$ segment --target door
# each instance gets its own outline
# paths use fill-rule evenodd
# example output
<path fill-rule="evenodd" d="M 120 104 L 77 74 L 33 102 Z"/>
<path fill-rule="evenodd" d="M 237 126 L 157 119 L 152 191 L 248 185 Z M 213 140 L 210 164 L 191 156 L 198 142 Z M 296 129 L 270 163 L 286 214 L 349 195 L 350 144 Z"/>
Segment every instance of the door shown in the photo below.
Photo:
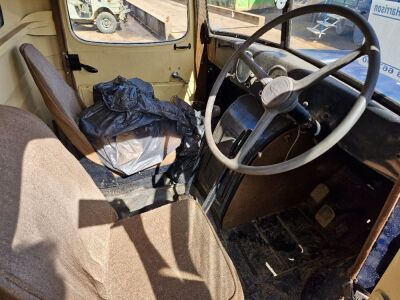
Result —
<path fill-rule="evenodd" d="M 161 100 L 169 100 L 176 95 L 187 101 L 193 101 L 195 86 L 194 63 L 194 7 L 193 0 L 66 0 L 58 0 L 65 38 L 65 48 L 69 54 L 78 54 L 81 63 L 96 68 L 99 72 L 91 73 L 83 69 L 79 71 L 73 71 L 73 75 L 77 89 L 85 105 L 89 105 L 93 102 L 92 88 L 94 84 L 111 80 L 118 76 L 129 78 L 137 77 L 152 84 L 157 98 Z M 104 33 L 104 28 L 111 32 Z M 117 23 L 114 30 L 113 22 Z"/>

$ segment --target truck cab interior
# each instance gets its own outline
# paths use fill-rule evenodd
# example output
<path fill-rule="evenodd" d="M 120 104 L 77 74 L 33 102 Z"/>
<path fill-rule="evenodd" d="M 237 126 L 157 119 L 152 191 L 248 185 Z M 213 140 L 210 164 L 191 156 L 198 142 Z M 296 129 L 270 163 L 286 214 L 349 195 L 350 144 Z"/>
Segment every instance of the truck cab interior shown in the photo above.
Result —
<path fill-rule="evenodd" d="M 400 70 L 389 64 L 392 55 L 400 57 L 399 49 L 389 49 L 387 41 L 400 42 L 395 30 L 384 30 L 375 13 L 385 14 L 392 2 L 383 10 L 377 0 L 352 2 L 321 1 L 109 0 L 1 0 L 0 5 L 0 251 L 0 299 L 400 299 L 398 285 L 400 273 Z M 175 119 L 172 132 L 163 122 L 146 124 L 161 127 L 159 135 L 135 132 L 130 138 L 133 142 L 150 141 L 163 149 L 163 155 L 128 174 L 107 163 L 103 153 L 83 131 L 80 121 L 84 113 L 97 104 L 97 84 L 136 78 L 151 86 L 155 99 L 188 110 L 196 117 L 195 154 L 181 164 L 186 142 Z M 152 150 L 146 148 L 141 155 L 150 155 Z"/>

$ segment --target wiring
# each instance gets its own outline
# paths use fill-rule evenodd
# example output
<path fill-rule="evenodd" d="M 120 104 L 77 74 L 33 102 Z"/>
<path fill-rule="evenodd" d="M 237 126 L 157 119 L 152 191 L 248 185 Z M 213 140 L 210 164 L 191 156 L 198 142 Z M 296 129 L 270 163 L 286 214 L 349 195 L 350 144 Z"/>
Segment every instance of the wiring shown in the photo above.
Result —
<path fill-rule="evenodd" d="M 295 139 L 293 143 L 289 149 L 285 157 L 284 161 L 287 161 L 294 147 L 298 141 L 300 136 L 301 132 L 300 126 L 298 126 L 297 134 Z"/>

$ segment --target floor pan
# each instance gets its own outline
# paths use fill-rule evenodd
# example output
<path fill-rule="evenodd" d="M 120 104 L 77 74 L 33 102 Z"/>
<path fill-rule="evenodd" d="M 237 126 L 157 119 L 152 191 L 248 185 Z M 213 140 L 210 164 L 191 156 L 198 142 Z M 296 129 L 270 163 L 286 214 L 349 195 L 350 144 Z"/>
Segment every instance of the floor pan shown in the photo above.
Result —
<path fill-rule="evenodd" d="M 345 272 L 355 258 L 357 247 L 348 247 L 349 245 L 339 243 L 336 235 L 341 233 L 334 230 L 328 234 L 320 229 L 317 224 L 304 213 L 303 208 L 299 207 L 282 213 L 258 219 L 248 224 L 239 226 L 233 229 L 222 232 L 222 237 L 243 281 L 247 299 L 338 299 L 342 291 L 342 286 L 346 281 Z"/>

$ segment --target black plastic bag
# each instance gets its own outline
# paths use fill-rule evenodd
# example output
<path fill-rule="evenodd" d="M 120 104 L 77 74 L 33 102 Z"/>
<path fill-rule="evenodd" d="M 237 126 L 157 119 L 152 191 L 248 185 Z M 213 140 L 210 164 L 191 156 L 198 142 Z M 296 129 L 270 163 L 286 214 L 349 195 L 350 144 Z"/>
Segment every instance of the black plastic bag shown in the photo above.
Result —
<path fill-rule="evenodd" d="M 94 88 L 94 104 L 82 112 L 79 123 L 80 129 L 88 138 L 96 150 L 105 165 L 110 168 L 126 175 L 131 175 L 137 172 L 160 163 L 167 155 L 178 147 L 178 158 L 177 165 L 182 166 L 185 160 L 189 160 L 199 153 L 199 143 L 202 133 L 198 127 L 199 121 L 192 107 L 179 98 L 175 99 L 174 103 L 162 101 L 155 98 L 151 84 L 135 78 L 129 80 L 122 77 L 118 77 L 112 81 L 98 84 Z M 179 138 L 183 139 L 181 144 Z"/>

